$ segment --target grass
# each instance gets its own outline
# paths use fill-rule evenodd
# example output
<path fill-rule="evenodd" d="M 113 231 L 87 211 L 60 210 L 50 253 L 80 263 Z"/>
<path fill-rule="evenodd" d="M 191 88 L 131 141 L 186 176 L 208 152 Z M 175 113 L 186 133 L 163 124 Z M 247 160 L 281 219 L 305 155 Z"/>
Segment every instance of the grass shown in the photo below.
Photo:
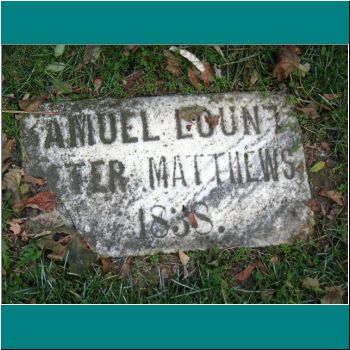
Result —
<path fill-rule="evenodd" d="M 222 249 L 216 247 L 204 252 L 189 252 L 191 259 L 186 273 L 175 254 L 166 254 L 132 258 L 131 262 L 124 259 L 114 259 L 111 271 L 104 271 L 96 264 L 80 275 L 71 274 L 63 263 L 51 262 L 33 242 L 21 242 L 9 232 L 6 221 L 15 215 L 8 203 L 2 202 L 2 266 L 7 271 L 3 279 L 3 303 L 319 303 L 326 287 L 338 286 L 347 291 L 347 255 L 348 231 L 346 208 L 334 207 L 342 210 L 332 219 L 317 214 L 314 232 L 308 241 L 297 241 L 293 244 L 259 249 L 238 248 Z M 311 64 L 311 70 L 303 77 L 297 72 L 280 84 L 272 76 L 271 71 L 274 65 L 278 48 L 274 46 L 222 46 L 226 61 L 210 46 L 192 46 L 186 47 L 199 58 L 221 68 L 221 77 L 217 77 L 210 88 L 203 87 L 202 92 L 253 91 L 286 91 L 296 108 L 313 102 L 321 103 L 326 107 L 315 120 L 298 115 L 303 134 L 300 144 L 319 145 L 321 141 L 327 141 L 331 148 L 330 156 L 335 166 L 321 173 L 309 173 L 310 183 L 315 194 L 321 186 L 347 195 L 348 188 L 347 167 L 348 163 L 347 134 L 348 123 L 347 116 L 347 66 L 348 58 L 346 46 L 302 46 L 301 62 Z M 3 46 L 3 109 L 18 110 L 18 100 L 28 93 L 33 96 L 49 92 L 52 100 L 59 99 L 79 100 L 89 98 L 128 97 L 122 81 L 135 72 L 144 71 L 143 81 L 135 84 L 129 94 L 135 96 L 143 96 L 178 93 L 187 94 L 198 93 L 187 78 L 187 62 L 182 58 L 180 68 L 184 76 L 177 78 L 165 69 L 164 46 L 145 46 L 126 57 L 122 46 L 104 46 L 96 63 L 82 64 L 85 46 L 67 46 L 62 57 L 55 58 L 53 46 Z M 9 137 L 15 137 L 18 146 L 20 142 L 19 125 L 13 114 L 2 113 L 2 132 Z M 242 284 L 237 284 L 232 277 L 257 259 L 261 259 L 268 272 L 256 268 L 251 277 Z M 62 81 L 73 88 L 79 87 L 79 92 L 56 97 L 54 90 Z M 305 277 L 319 278 L 320 290 L 310 290 L 302 288 L 301 280 Z M 57 61 L 65 63 L 65 69 L 59 73 L 49 73 L 44 70 L 47 65 Z M 330 101 L 323 97 L 323 93 L 342 94 L 340 98 Z M 102 78 L 103 82 L 101 89 L 97 93 L 93 84 L 96 78 Z M 251 77 L 254 73 L 259 77 L 255 85 L 251 87 Z M 307 158 L 316 157 L 305 149 Z M 126 267 L 128 272 L 122 276 L 121 271 Z"/>

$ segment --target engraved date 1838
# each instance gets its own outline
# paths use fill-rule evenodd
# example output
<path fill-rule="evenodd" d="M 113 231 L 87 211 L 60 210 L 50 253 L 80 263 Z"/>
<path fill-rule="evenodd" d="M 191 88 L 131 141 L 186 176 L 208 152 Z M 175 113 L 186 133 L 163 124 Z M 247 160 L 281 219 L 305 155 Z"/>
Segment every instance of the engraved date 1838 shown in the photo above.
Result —
<path fill-rule="evenodd" d="M 146 230 L 145 217 L 145 212 L 143 208 L 139 208 L 138 217 L 140 226 L 139 237 L 141 239 L 146 239 L 148 235 L 158 238 L 163 238 L 171 234 L 177 237 L 184 237 L 191 233 L 191 227 L 187 217 L 182 213 L 180 214 L 173 208 L 167 211 L 165 207 L 161 205 L 154 205 L 147 214 L 151 216 L 152 220 L 148 231 Z M 207 235 L 213 230 L 214 224 L 212 220 L 209 216 L 208 206 L 203 202 L 198 202 L 193 204 L 192 211 L 196 218 L 199 226 L 194 231 L 200 235 Z M 226 230 L 223 226 L 219 226 L 218 230 L 221 234 Z"/>

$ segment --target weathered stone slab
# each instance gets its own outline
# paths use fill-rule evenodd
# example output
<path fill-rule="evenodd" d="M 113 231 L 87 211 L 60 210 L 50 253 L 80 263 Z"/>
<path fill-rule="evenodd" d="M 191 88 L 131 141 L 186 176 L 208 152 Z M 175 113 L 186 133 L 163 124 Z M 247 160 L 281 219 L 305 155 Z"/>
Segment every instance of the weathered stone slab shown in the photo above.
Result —
<path fill-rule="evenodd" d="M 63 102 L 41 106 L 43 111 L 59 111 L 59 116 L 31 115 L 23 120 L 22 139 L 26 153 L 24 160 L 26 173 L 45 178 L 56 197 L 56 205 L 67 224 L 74 224 L 100 255 L 119 256 L 207 248 L 215 244 L 223 246 L 260 246 L 273 245 L 288 241 L 302 232 L 309 220 L 311 213 L 302 201 L 311 198 L 297 121 L 284 97 L 276 95 L 262 96 L 256 93 L 228 93 L 196 96 L 167 96 L 118 100 Z M 196 217 L 199 228 L 193 228 L 183 211 L 184 207 Z M 211 116 L 219 116 L 219 124 L 211 128 L 206 121 Z"/>

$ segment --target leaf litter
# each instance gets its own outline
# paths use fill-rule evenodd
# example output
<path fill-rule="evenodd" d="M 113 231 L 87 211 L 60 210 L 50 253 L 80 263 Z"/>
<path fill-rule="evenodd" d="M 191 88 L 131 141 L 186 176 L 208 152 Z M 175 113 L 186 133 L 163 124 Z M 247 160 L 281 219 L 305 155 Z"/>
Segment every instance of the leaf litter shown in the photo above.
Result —
<path fill-rule="evenodd" d="M 300 56 L 299 58 L 301 52 L 299 48 L 293 45 L 283 46 L 279 49 L 278 54 L 277 63 L 273 70 L 272 76 L 279 81 L 286 79 L 293 71 L 299 67 L 300 61 Z"/>
<path fill-rule="evenodd" d="M 164 50 L 164 55 L 167 59 L 166 65 L 166 69 L 171 73 L 178 77 L 182 77 L 182 73 L 179 68 L 180 66 L 180 62 L 177 57 L 168 50 Z"/>
<path fill-rule="evenodd" d="M 320 189 L 317 195 L 328 198 L 332 200 L 338 204 L 342 206 L 344 205 L 344 199 L 341 193 L 336 191 L 330 190 L 329 191 L 322 189 Z"/>
<path fill-rule="evenodd" d="M 321 304 L 343 304 L 343 297 L 344 293 L 343 289 L 339 286 L 334 286 L 332 287 L 326 287 L 325 290 L 325 294 L 320 300 Z"/>
<path fill-rule="evenodd" d="M 54 196 L 52 191 L 44 191 L 38 193 L 32 197 L 28 199 L 21 201 L 16 202 L 13 207 L 16 209 L 21 210 L 26 207 L 30 207 L 40 209 L 46 211 L 50 211 L 54 209 Z"/>
<path fill-rule="evenodd" d="M 251 275 L 255 268 L 258 268 L 264 272 L 267 272 L 267 269 L 263 263 L 259 259 L 254 262 L 248 265 L 245 269 L 240 272 L 236 274 L 235 273 L 234 279 L 238 282 L 243 282 L 247 280 Z"/>
<path fill-rule="evenodd" d="M 35 96 L 29 99 L 23 99 L 18 101 L 18 104 L 20 108 L 22 111 L 31 112 L 36 112 L 40 106 L 44 101 L 49 99 L 50 95 L 47 93 L 42 94 L 37 96 Z"/>

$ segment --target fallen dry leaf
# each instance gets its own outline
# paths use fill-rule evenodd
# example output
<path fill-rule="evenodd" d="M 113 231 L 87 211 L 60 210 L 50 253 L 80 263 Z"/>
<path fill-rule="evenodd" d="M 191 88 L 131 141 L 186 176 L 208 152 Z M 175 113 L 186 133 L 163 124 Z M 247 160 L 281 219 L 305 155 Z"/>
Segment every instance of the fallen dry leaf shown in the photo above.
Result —
<path fill-rule="evenodd" d="M 14 152 L 16 143 L 14 139 L 12 138 L 9 139 L 5 141 L 2 151 L 2 162 L 3 162 L 9 158 L 10 158 L 15 156 Z"/>
<path fill-rule="evenodd" d="M 5 173 L 11 165 L 11 164 L 13 160 L 16 156 L 16 152 L 15 141 L 12 137 L 11 139 L 6 140 L 4 144 L 3 145 L 1 156 L 2 158 L 2 173 Z"/>
<path fill-rule="evenodd" d="M 103 272 L 107 272 L 112 269 L 113 265 L 113 264 L 112 260 L 108 258 L 102 257 L 101 260 L 101 267 Z"/>
<path fill-rule="evenodd" d="M 325 290 L 325 296 L 320 300 L 321 302 L 321 304 L 343 304 L 343 297 L 344 293 L 343 289 L 339 286 L 336 286 L 332 287 L 326 287 Z"/>
<path fill-rule="evenodd" d="M 123 54 L 127 57 L 131 54 L 135 52 L 137 51 L 135 50 L 137 50 L 139 46 L 137 45 L 127 45 L 124 50 Z"/>
<path fill-rule="evenodd" d="M 185 266 L 187 265 L 190 259 L 191 258 L 187 255 L 181 250 L 179 250 L 178 254 L 182 265 Z"/>
<path fill-rule="evenodd" d="M 21 110 L 28 112 L 36 112 L 40 106 L 45 100 L 49 99 L 50 95 L 46 93 L 41 95 L 32 97 L 32 98 L 24 100 L 20 100 L 19 99 L 18 104 Z"/>
<path fill-rule="evenodd" d="M 319 118 L 318 107 L 315 103 L 309 103 L 309 104 L 302 108 L 299 108 L 299 109 L 305 117 L 310 118 L 314 120 Z"/>
<path fill-rule="evenodd" d="M 268 271 L 267 267 L 264 265 L 262 261 L 258 259 L 255 263 L 255 266 L 261 270 L 262 272 L 267 273 Z"/>
<path fill-rule="evenodd" d="M 176 52 L 178 51 L 181 56 L 182 56 L 191 62 L 201 73 L 205 71 L 206 69 L 205 65 L 193 54 L 189 51 L 184 49 L 181 49 L 173 46 L 168 49 L 171 51 Z"/>
<path fill-rule="evenodd" d="M 323 94 L 323 95 L 328 101 L 332 101 L 332 100 L 340 98 L 342 95 L 342 93 L 337 93 L 339 94 Z"/>
<path fill-rule="evenodd" d="M 49 230 L 50 234 L 40 238 L 36 243 L 41 249 L 51 251 L 51 253 L 47 257 L 53 260 L 66 261 L 71 272 L 77 273 L 81 273 L 83 269 L 88 268 L 92 262 L 93 263 L 97 261 L 97 254 L 93 252 L 85 240 L 77 232 L 70 228 L 64 225 L 62 226 L 53 228 Z"/>
<path fill-rule="evenodd" d="M 255 71 L 254 71 L 250 78 L 250 86 L 253 87 L 256 83 L 258 81 L 259 77 L 258 73 Z"/>
<path fill-rule="evenodd" d="M 238 273 L 234 276 L 234 279 L 238 282 L 243 282 L 249 278 L 256 266 L 256 265 L 257 264 L 254 263 L 250 264 L 242 271 Z"/>
<path fill-rule="evenodd" d="M 43 191 L 45 192 L 40 192 L 34 196 L 26 200 L 15 203 L 13 207 L 16 209 L 22 210 L 23 208 L 28 207 L 38 208 L 46 211 L 50 211 L 54 209 L 54 196 L 52 191 Z"/>
<path fill-rule="evenodd" d="M 199 83 L 195 74 L 193 70 L 189 67 L 187 68 L 188 72 L 188 76 L 191 83 L 199 92 L 202 88 L 201 84 Z"/>
<path fill-rule="evenodd" d="M 198 228 L 198 223 L 196 219 L 195 215 L 193 211 L 192 211 L 188 213 L 187 216 L 188 219 L 192 228 Z"/>
<path fill-rule="evenodd" d="M 320 144 L 321 148 L 328 153 L 330 152 L 330 145 L 329 143 L 325 141 L 321 141 Z"/>
<path fill-rule="evenodd" d="M 207 116 L 209 115 L 205 116 L 205 120 L 208 124 L 210 128 L 213 128 L 219 124 L 219 118 L 221 117 L 217 116 Z"/>
<path fill-rule="evenodd" d="M 99 57 L 101 52 L 101 48 L 100 46 L 92 45 L 87 45 L 85 49 L 84 57 L 83 60 L 83 64 L 85 65 L 89 63 L 95 63 Z"/>
<path fill-rule="evenodd" d="M 254 270 L 255 268 L 259 268 L 262 271 L 266 273 L 268 272 L 268 271 L 267 267 L 263 264 L 261 260 L 260 261 L 259 259 L 254 262 L 250 264 L 242 271 L 238 273 L 234 276 L 234 279 L 238 282 L 243 282 L 248 279 Z"/>
<path fill-rule="evenodd" d="M 205 62 L 204 65 L 205 69 L 201 72 L 200 77 L 203 81 L 206 86 L 208 86 L 214 81 L 215 77 L 215 72 L 212 66 L 209 62 Z"/>
<path fill-rule="evenodd" d="M 20 219 L 10 219 L 6 221 L 8 222 L 7 223 L 10 227 L 9 226 L 10 232 L 11 230 L 14 235 L 19 235 L 21 231 L 21 226 L 20 224 L 24 221 Z"/>
<path fill-rule="evenodd" d="M 25 182 L 35 184 L 39 186 L 43 186 L 46 182 L 45 180 L 40 178 L 36 178 L 32 176 L 28 175 L 23 175 L 22 178 L 22 182 Z"/>
<path fill-rule="evenodd" d="M 319 282 L 320 281 L 316 278 L 307 277 L 302 280 L 302 287 L 306 289 L 319 289 L 320 285 Z"/>
<path fill-rule="evenodd" d="M 135 84 L 137 83 L 141 83 L 144 75 L 144 73 L 139 71 L 137 72 L 135 72 L 126 78 L 122 80 L 123 87 L 124 87 L 127 92 L 131 95 L 133 94 L 133 92 L 132 90 Z"/>
<path fill-rule="evenodd" d="M 6 191 L 3 196 L 9 201 L 10 205 L 18 201 L 20 201 L 20 195 L 19 190 L 21 179 L 23 173 L 22 169 L 18 167 L 14 167 L 14 168 L 9 169 L 7 173 L 4 175 L 2 183 L 2 189 Z"/>
<path fill-rule="evenodd" d="M 310 199 L 306 201 L 303 202 L 314 212 L 320 212 L 320 208 L 318 204 L 315 199 Z"/>
<path fill-rule="evenodd" d="M 336 162 L 332 159 L 328 158 L 325 162 L 326 162 L 326 166 L 329 168 L 334 168 L 336 166 Z"/>
<path fill-rule="evenodd" d="M 23 242 L 27 242 L 29 239 L 27 232 L 25 231 L 26 230 L 22 231 L 21 235 L 21 239 Z"/>
<path fill-rule="evenodd" d="M 318 193 L 318 195 L 332 199 L 333 201 L 342 206 L 344 205 L 344 200 L 342 195 L 340 192 L 332 191 L 333 190 L 327 191 L 323 189 L 319 189 L 321 190 Z"/>
<path fill-rule="evenodd" d="M 128 276 L 131 269 L 132 257 L 127 257 L 124 259 L 123 266 L 122 264 L 120 275 L 121 279 L 126 279 Z"/>
<path fill-rule="evenodd" d="M 161 270 L 161 274 L 163 278 L 164 279 L 170 279 L 172 276 L 172 272 L 170 268 L 166 266 L 164 266 L 164 268 L 163 266 Z"/>
<path fill-rule="evenodd" d="M 166 65 L 166 69 L 173 74 L 178 77 L 182 76 L 182 74 L 180 70 L 179 69 L 180 63 L 177 57 L 168 50 L 164 50 L 164 55 L 167 59 Z"/>
<path fill-rule="evenodd" d="M 102 85 L 103 81 L 104 80 L 100 77 L 98 77 L 94 79 L 94 87 L 96 92 L 98 92 L 100 89 Z"/>
<path fill-rule="evenodd" d="M 327 218 L 330 220 L 334 220 L 342 211 L 342 208 L 337 207 L 333 207 L 330 211 L 328 215 L 327 214 Z"/>
<path fill-rule="evenodd" d="M 186 126 L 186 130 L 189 132 L 191 130 L 192 126 L 192 124 L 187 124 Z"/>
<path fill-rule="evenodd" d="M 272 76 L 279 81 L 287 78 L 293 71 L 299 67 L 300 61 L 300 49 L 293 45 L 288 46 L 283 46 L 279 49 L 277 63 L 273 70 Z"/>

